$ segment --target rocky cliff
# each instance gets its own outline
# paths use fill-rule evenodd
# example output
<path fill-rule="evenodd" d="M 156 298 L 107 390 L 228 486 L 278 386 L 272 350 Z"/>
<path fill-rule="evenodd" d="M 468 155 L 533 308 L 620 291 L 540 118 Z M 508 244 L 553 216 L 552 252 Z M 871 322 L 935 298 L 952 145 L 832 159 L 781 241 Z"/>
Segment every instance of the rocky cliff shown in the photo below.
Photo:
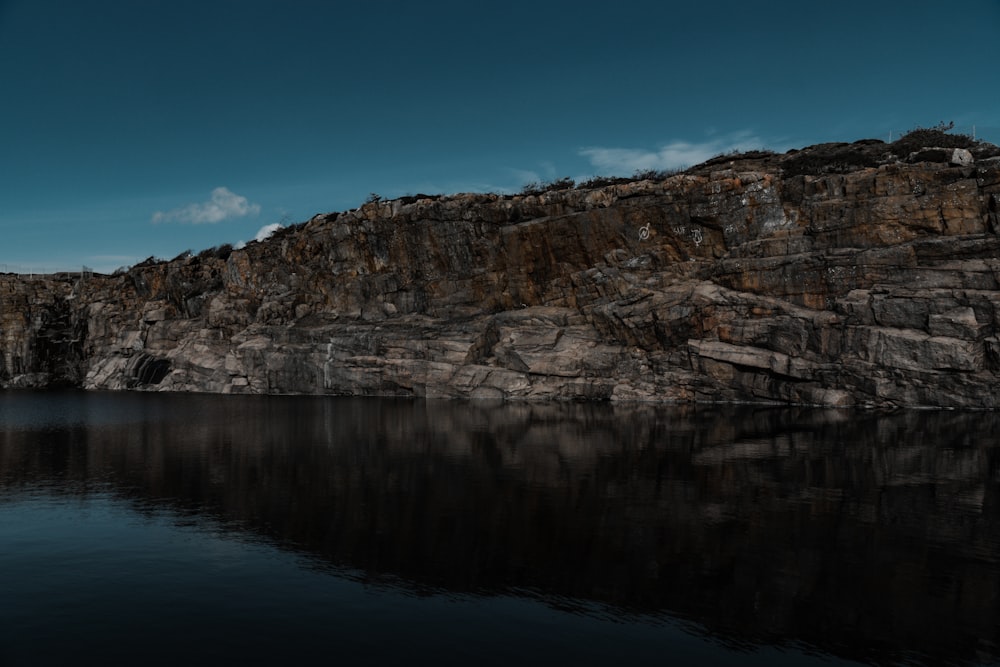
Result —
<path fill-rule="evenodd" d="M 773 401 L 833 405 L 1000 407 L 1000 219 L 1000 149 L 981 143 L 959 148 L 913 145 L 911 141 L 821 145 L 780 155 L 761 153 L 722 157 L 673 176 L 515 195 L 420 196 L 369 203 L 351 212 L 322 215 L 241 249 L 209 251 L 164 262 L 146 261 L 118 275 L 0 276 L 0 382 L 5 386 L 77 385 L 91 389 L 542 399 Z"/>

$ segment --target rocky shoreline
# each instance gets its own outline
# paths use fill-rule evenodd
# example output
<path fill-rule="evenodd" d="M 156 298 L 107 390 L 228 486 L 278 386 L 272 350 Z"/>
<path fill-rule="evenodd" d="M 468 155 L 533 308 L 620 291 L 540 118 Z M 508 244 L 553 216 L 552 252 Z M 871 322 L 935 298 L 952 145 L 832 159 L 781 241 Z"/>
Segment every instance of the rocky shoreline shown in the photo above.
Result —
<path fill-rule="evenodd" d="M 753 401 L 828 405 L 917 406 L 992 409 L 1000 408 L 1000 219 L 1000 150 L 985 143 L 966 148 L 926 146 L 900 154 L 902 145 L 870 141 L 816 146 L 782 155 L 763 153 L 721 157 L 674 176 L 520 195 L 463 194 L 374 201 L 350 212 L 320 215 L 239 250 L 215 249 L 165 262 L 150 260 L 115 275 L 0 276 L 0 387 L 36 387 L 67 384 L 89 389 L 242 393 L 377 395 L 518 400 Z"/>

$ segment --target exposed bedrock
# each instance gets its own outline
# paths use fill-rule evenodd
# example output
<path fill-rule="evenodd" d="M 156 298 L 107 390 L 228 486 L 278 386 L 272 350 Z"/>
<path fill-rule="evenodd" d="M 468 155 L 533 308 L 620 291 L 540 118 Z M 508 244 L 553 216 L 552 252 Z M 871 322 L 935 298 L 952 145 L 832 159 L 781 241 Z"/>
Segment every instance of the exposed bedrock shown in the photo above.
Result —
<path fill-rule="evenodd" d="M 923 163 L 888 159 L 875 166 L 791 174 L 811 154 L 806 150 L 783 156 L 715 161 L 666 179 L 514 196 L 467 194 L 373 202 L 347 213 L 322 215 L 234 252 L 212 252 L 135 266 L 120 275 L 0 276 L 0 385 L 29 387 L 69 382 L 89 389 L 551 399 L 767 401 L 832 405 L 1000 407 L 1000 219 L 1000 163 L 993 157 L 974 159 L 970 151 L 925 151 Z"/>

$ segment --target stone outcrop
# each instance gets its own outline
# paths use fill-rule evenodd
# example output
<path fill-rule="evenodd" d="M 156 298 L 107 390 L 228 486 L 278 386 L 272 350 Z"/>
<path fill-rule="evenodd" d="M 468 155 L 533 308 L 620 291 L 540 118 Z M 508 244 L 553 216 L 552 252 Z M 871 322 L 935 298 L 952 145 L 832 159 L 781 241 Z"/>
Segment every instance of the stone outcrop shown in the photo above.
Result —
<path fill-rule="evenodd" d="M 165 262 L 148 261 L 113 276 L 0 276 L 0 381 L 6 386 L 38 386 L 62 382 L 93 389 L 494 398 L 786 402 L 831 405 L 1000 407 L 1000 219 L 1000 151 L 988 145 L 899 151 L 906 146 L 868 141 L 815 147 L 780 155 L 761 153 L 724 157 L 667 178 L 517 195 L 468 194 L 376 201 L 346 213 L 322 215 L 237 251 L 210 251 Z"/>

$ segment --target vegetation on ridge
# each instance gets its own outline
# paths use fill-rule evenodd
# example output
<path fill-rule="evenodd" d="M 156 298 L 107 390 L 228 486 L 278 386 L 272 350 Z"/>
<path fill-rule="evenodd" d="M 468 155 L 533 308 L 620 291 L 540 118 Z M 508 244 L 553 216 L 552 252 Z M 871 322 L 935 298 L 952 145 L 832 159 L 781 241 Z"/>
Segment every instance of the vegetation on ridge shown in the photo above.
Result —
<path fill-rule="evenodd" d="M 834 143 L 822 144 L 787 153 L 781 161 L 783 176 L 814 175 L 833 173 L 846 173 L 898 161 L 916 162 L 921 161 L 946 162 L 950 160 L 953 149 L 966 149 L 978 160 L 1000 156 L 1000 148 L 987 142 L 977 140 L 966 134 L 950 134 L 953 123 L 942 123 L 930 128 L 918 127 L 908 132 L 894 142 L 888 143 L 875 139 L 858 140 L 852 143 Z"/>
<path fill-rule="evenodd" d="M 932 127 L 917 127 L 890 143 L 875 139 L 864 139 L 850 143 L 840 142 L 826 143 L 790 150 L 782 155 L 766 149 L 726 152 L 686 169 L 642 169 L 634 171 L 631 176 L 594 176 L 578 183 L 568 177 L 526 183 L 517 194 L 504 194 L 503 198 L 534 196 L 573 189 L 588 190 L 643 181 L 662 181 L 679 174 L 703 174 L 737 162 L 745 163 L 743 169 L 771 168 L 779 169 L 783 177 L 847 173 L 896 161 L 950 161 L 952 148 L 967 149 L 979 160 L 1000 156 L 1000 147 L 961 133 L 951 134 L 954 123 L 940 123 Z M 190 259 L 205 260 L 212 258 L 227 260 L 234 250 L 230 243 L 203 250 L 194 256 L 189 249 L 171 261 Z M 425 199 L 436 201 L 447 195 L 429 195 L 420 193 L 407 195 L 394 199 L 404 206 Z M 271 239 L 282 237 L 304 227 L 307 222 L 286 224 L 271 235 Z M 383 204 L 389 200 L 372 191 L 362 205 Z M 163 263 L 167 260 L 150 257 L 132 266 L 138 268 Z M 115 274 L 127 272 L 130 267 L 120 267 Z M 336 213 L 325 215 L 326 220 L 341 215 Z"/>

